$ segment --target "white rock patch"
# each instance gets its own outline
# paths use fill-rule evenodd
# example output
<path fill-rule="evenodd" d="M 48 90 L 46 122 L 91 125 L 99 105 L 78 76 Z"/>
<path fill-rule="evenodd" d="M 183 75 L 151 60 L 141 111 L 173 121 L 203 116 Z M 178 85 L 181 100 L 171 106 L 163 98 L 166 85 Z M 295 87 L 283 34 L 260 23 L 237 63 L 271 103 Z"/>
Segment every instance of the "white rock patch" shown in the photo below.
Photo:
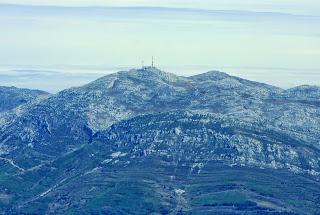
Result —
<path fill-rule="evenodd" d="M 112 159 L 113 158 L 116 158 L 123 157 L 127 155 L 127 153 L 117 152 L 115 152 L 111 154 Z"/>

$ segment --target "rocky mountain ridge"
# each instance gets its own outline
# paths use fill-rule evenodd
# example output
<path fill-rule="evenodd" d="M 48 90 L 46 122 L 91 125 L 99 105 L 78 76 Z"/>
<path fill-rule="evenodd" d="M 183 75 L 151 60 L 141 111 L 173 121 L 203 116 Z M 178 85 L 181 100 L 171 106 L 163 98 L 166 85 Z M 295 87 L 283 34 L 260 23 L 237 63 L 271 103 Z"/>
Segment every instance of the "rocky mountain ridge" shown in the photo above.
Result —
<path fill-rule="evenodd" d="M 3 112 L 11 110 L 21 105 L 28 103 L 37 98 L 41 97 L 45 97 L 49 96 L 49 93 L 40 90 L 36 90 L 22 89 L 14 87 L 6 87 L 0 86 L 0 99 L 1 97 L 0 104 L 0 113 Z"/>
<path fill-rule="evenodd" d="M 81 213 L 92 207 L 95 212 L 120 214 L 133 213 L 135 206 L 125 208 L 126 203 L 119 205 L 98 193 L 99 187 L 103 187 L 106 196 L 117 196 L 119 191 L 124 195 L 119 201 L 123 201 L 125 194 L 144 201 L 141 196 L 133 193 L 146 192 L 152 199 L 151 212 L 141 208 L 138 214 L 159 213 L 163 210 L 170 214 L 214 211 L 218 214 L 222 212 L 245 213 L 261 211 L 267 213 L 292 213 L 296 212 L 310 214 L 320 209 L 319 201 L 320 159 L 320 94 L 316 87 L 303 86 L 285 90 L 276 87 L 239 78 L 220 72 L 214 71 L 190 77 L 184 77 L 164 72 L 153 66 L 110 74 L 81 87 L 67 89 L 56 94 L 21 107 L 19 114 L 12 114 L 12 118 L 1 118 L 0 148 L 1 176 L 0 196 L 7 196 L 6 201 L 0 199 L 0 205 L 7 212 L 18 213 L 22 211 L 53 214 L 71 211 Z M 220 192 L 232 199 L 231 203 L 225 199 L 217 201 L 217 194 L 207 193 L 208 199 L 203 196 L 203 189 L 193 188 L 204 185 L 195 183 L 195 178 L 205 178 L 207 184 L 217 178 L 219 186 L 225 186 L 223 178 L 233 175 L 237 171 L 250 175 L 255 171 L 258 182 L 236 174 L 243 181 L 231 182 L 237 185 Z M 298 196 L 302 191 L 288 180 L 280 181 L 281 175 L 290 176 L 296 182 L 305 181 L 306 196 Z M 287 200 L 271 186 L 293 193 Z M 268 194 L 257 188 L 264 180 L 269 182 L 264 186 L 272 191 Z M 139 181 L 127 178 L 144 169 L 148 169 L 149 173 L 142 171 L 137 177 Z M 191 179 L 180 184 L 171 177 L 184 178 L 188 176 Z M 115 189 L 117 181 L 130 191 Z M 210 176 L 213 170 L 219 170 L 227 169 L 219 175 Z M 168 190 L 162 187 L 171 180 L 173 186 Z M 270 171 L 278 181 L 269 181 Z M 304 202 L 305 211 L 295 202 Z M 126 185 L 125 178 L 132 183 L 131 187 Z M 87 205 L 92 199 L 94 206 Z M 21 187 L 12 186 L 13 181 Z M 82 186 L 75 192 L 78 183 Z M 238 201 L 239 196 L 247 201 Z M 232 207 L 233 202 L 239 205 Z M 148 191 L 140 187 L 148 187 Z"/>

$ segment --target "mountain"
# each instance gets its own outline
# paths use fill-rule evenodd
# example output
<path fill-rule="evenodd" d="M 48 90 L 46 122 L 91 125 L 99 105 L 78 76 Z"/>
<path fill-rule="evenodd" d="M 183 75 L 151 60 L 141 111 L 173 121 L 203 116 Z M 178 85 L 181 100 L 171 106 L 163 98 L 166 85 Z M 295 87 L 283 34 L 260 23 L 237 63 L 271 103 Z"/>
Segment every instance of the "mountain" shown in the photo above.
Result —
<path fill-rule="evenodd" d="M 43 91 L 37 90 L 22 89 L 13 87 L 6 87 L 0 86 L 0 99 L 1 97 L 0 104 L 0 112 L 3 112 L 11 110 L 19 106 L 33 101 L 33 100 L 38 98 L 47 96 L 49 93 Z"/>
<path fill-rule="evenodd" d="M 213 71 L 190 77 L 184 77 L 164 72 L 152 66 L 128 71 L 123 71 L 103 77 L 84 86 L 65 90 L 31 105 L 3 128 L 0 137 L 0 209 L 5 213 L 48 214 L 219 214 L 317 214 L 320 209 L 320 141 L 320 106 L 312 101 L 318 98 L 316 93 L 311 98 L 306 90 L 285 90 L 265 84 L 242 79 L 221 72 Z"/>
<path fill-rule="evenodd" d="M 273 95 L 278 95 L 282 90 L 275 87 L 242 79 L 218 72 L 209 72 L 201 75 L 190 77 L 181 77 L 161 71 L 156 68 L 148 67 L 143 69 L 124 71 L 103 77 L 82 87 L 74 88 L 63 91 L 36 105 L 20 117 L 0 135 L 0 139 L 3 143 L 1 148 L 3 152 L 16 151 L 12 145 L 20 145 L 21 141 L 25 143 L 22 147 L 31 148 L 45 159 L 62 154 L 75 149 L 91 140 L 94 133 L 107 128 L 114 123 L 142 114 L 178 110 L 192 110 L 207 113 L 216 113 L 227 114 L 241 120 L 252 122 L 257 122 L 288 131 L 300 138 L 308 139 L 309 143 L 319 147 L 318 136 L 319 132 L 319 115 L 314 112 L 315 107 L 301 107 L 301 105 L 291 104 L 292 108 L 287 109 L 285 104 L 275 100 Z M 301 115 L 301 123 L 297 124 L 291 115 Z M 312 130 L 311 135 L 306 135 L 305 129 Z M 14 152 L 16 159 L 21 150 L 19 146 L 17 154 Z M 287 111 L 293 111 L 289 116 Z"/>
<path fill-rule="evenodd" d="M 293 102 L 317 106 L 320 106 L 320 87 L 316 86 L 303 85 L 301 86 L 295 87 L 284 91 L 278 96 L 280 96 L 282 100 L 286 100 L 288 103 L 292 103 Z"/>
<path fill-rule="evenodd" d="M 37 103 L 49 97 L 51 95 L 48 93 L 43 91 L 37 90 L 24 89 L 13 87 L 0 87 L 0 99 L 1 97 L 0 104 L 0 130 L 1 132 L 9 125 L 14 122 L 14 120 L 20 116 L 25 112 L 32 106 Z"/>
<path fill-rule="evenodd" d="M 69 213 L 82 214 L 148 214 L 152 213 L 191 214 L 205 213 L 220 214 L 230 213 L 235 214 L 295 214 L 314 214 L 319 209 L 320 183 L 310 176 L 320 170 L 319 164 L 315 160 L 319 158 L 319 151 L 308 147 L 285 135 L 257 125 L 243 124 L 220 115 L 205 115 L 188 112 L 173 111 L 139 116 L 116 123 L 106 130 L 96 133 L 91 143 L 50 162 L 21 172 L 17 171 L 13 173 L 5 175 L 6 180 L 2 179 L 2 186 L 7 187 L 6 196 L 17 200 L 8 203 L 9 211 L 17 213 L 65 214 Z M 16 192 L 10 193 L 13 188 Z"/>
<path fill-rule="evenodd" d="M 51 97 L 45 101 L 35 106 L 19 119 L 24 123 L 16 123 L 7 130 L 10 134 L 14 130 L 19 132 L 18 142 L 23 139 L 32 145 L 36 147 L 44 142 L 61 141 L 55 137 L 61 137 L 63 140 L 68 136 L 77 138 L 69 142 L 82 140 L 87 141 L 95 132 L 106 128 L 118 121 L 138 115 L 143 113 L 147 113 L 180 109 L 202 110 L 210 112 L 230 112 L 237 111 L 240 105 L 244 105 L 250 101 L 256 100 L 255 97 L 264 97 L 273 90 L 278 90 L 271 87 L 262 88 L 263 86 L 256 87 L 240 83 L 236 78 L 229 77 L 221 81 L 215 81 L 214 79 L 208 83 L 191 78 L 179 77 L 175 75 L 163 72 L 155 68 L 143 68 L 145 69 L 126 71 L 103 77 L 89 84 L 82 87 L 69 89 L 61 92 Z M 239 82 L 237 87 L 228 85 L 231 81 Z M 252 98 L 242 101 L 242 97 L 247 97 L 252 95 Z M 224 95 L 227 91 L 230 95 Z M 47 141 L 46 138 L 55 138 L 51 139 Z M 226 89 L 230 89 L 229 93 Z"/>
<path fill-rule="evenodd" d="M 20 117 L 3 132 L 0 136 L 0 141 L 2 141 L 2 151 L 17 160 L 21 159 L 25 162 L 25 153 L 31 153 L 36 152 L 37 156 L 41 160 L 47 161 L 48 159 L 75 149 L 88 142 L 96 131 L 105 129 L 114 123 L 146 112 L 154 112 L 168 110 L 179 107 L 185 103 L 189 103 L 189 101 L 177 101 L 179 98 L 186 99 L 191 89 L 187 80 L 178 77 L 174 75 L 162 72 L 154 68 L 150 68 L 139 70 L 133 70 L 126 72 L 121 72 L 104 77 L 82 87 L 69 89 L 61 92 L 36 105 Z M 26 167 L 38 164 L 37 159 L 32 159 L 31 164 L 25 163 Z M 20 147 L 13 147 L 18 144 Z M 22 146 L 20 142 L 25 142 Z"/>
<path fill-rule="evenodd" d="M 284 91 L 284 96 L 286 96 L 288 98 L 296 98 L 303 99 L 308 100 L 306 99 L 318 100 L 319 102 L 320 98 L 320 87 L 316 86 L 304 85 L 296 87 Z"/>

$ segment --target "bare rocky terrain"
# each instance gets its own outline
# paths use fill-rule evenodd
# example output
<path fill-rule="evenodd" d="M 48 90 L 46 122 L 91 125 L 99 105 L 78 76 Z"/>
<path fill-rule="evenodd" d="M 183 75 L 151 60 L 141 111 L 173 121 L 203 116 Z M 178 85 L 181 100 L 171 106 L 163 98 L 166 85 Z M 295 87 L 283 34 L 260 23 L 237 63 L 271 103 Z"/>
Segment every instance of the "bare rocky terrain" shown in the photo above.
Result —
<path fill-rule="evenodd" d="M 25 102 L 16 103 L 10 95 L 1 96 L 2 111 L 0 118 L 0 210 L 4 214 L 316 214 L 320 212 L 320 88 L 315 86 L 301 86 L 286 90 L 276 87 L 231 76 L 225 73 L 214 71 L 190 77 L 183 77 L 164 72 L 153 66 L 108 75 L 81 87 L 68 89 L 53 95 L 42 93 L 37 98 L 30 92 Z"/>

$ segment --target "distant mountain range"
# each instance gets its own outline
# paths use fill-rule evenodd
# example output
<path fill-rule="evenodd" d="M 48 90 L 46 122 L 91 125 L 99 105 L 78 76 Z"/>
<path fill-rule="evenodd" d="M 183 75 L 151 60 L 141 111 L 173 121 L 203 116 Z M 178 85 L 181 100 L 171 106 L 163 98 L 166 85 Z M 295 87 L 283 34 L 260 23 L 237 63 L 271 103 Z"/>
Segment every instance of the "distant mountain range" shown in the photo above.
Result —
<path fill-rule="evenodd" d="M 265 84 L 246 80 L 216 71 L 189 77 L 184 77 L 164 72 L 152 66 L 108 75 L 81 87 L 68 89 L 52 95 L 44 92 L 13 88 L 0 88 L 0 211 L 4 214 L 315 214 L 320 213 L 320 88 L 315 86 L 301 86 L 286 90 Z"/>

